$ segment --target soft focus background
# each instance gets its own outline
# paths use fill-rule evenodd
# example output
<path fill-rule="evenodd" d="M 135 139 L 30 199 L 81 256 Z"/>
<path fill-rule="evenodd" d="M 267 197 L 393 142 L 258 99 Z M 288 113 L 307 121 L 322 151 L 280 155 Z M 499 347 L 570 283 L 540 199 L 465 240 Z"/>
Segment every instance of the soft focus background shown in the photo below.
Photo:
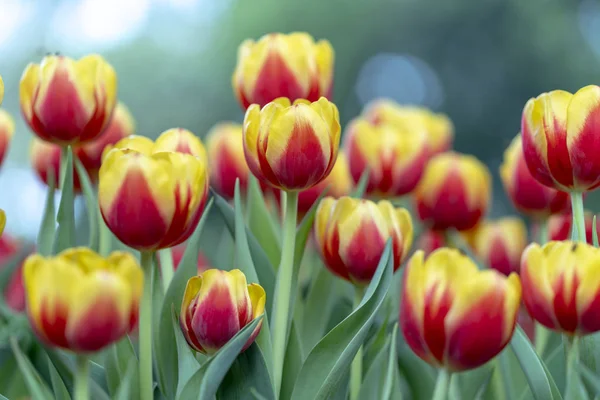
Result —
<path fill-rule="evenodd" d="M 498 175 L 504 149 L 519 130 L 521 110 L 527 99 L 542 92 L 558 88 L 573 91 L 588 84 L 598 83 L 600 67 L 600 3 L 596 0 L 571 1 L 557 0 L 312 0 L 292 1 L 270 0 L 0 0 L 0 72 L 6 83 L 4 107 L 17 119 L 17 130 L 6 161 L 0 172 L 0 207 L 8 211 L 8 232 L 34 239 L 42 216 L 45 189 L 29 169 L 29 142 L 32 135 L 22 121 L 18 109 L 18 86 L 20 75 L 29 61 L 39 62 L 47 52 L 58 52 L 75 58 L 96 51 L 113 64 L 119 75 L 119 97 L 130 109 L 136 120 L 139 134 L 155 137 L 165 129 L 181 126 L 203 136 L 212 125 L 222 120 L 242 121 L 243 115 L 232 93 L 231 80 L 238 45 L 245 38 L 257 38 L 268 32 L 303 30 L 331 41 L 336 51 L 334 101 L 339 107 L 343 125 L 358 114 L 365 103 L 377 97 L 388 97 L 403 103 L 421 104 L 449 114 L 456 126 L 456 150 L 474 154 L 487 163 L 495 176 L 493 216 L 513 212 L 502 190 Z"/>

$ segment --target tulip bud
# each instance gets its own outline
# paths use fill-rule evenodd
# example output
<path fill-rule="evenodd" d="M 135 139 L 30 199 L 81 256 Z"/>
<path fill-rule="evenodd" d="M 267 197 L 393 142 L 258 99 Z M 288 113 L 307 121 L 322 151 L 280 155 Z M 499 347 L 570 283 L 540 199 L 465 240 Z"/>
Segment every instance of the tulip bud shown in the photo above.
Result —
<path fill-rule="evenodd" d="M 174 246 L 186 240 L 194 230 L 202 214 L 208 194 L 208 173 L 205 160 L 188 154 L 165 151 L 149 139 L 138 136 L 130 136 L 119 142 L 105 154 L 99 173 L 98 197 L 101 213 L 108 227 L 121 242 L 137 250 L 156 250 Z"/>
<path fill-rule="evenodd" d="M 600 161 L 597 156 L 600 149 L 597 145 L 598 121 L 600 117 L 600 86 L 590 85 L 581 89 L 574 94 L 560 90 L 544 93 L 526 103 L 523 111 L 521 127 L 523 148 L 525 160 L 534 178 L 544 185 L 560 190 L 582 192 L 592 190 L 600 185 Z"/>
<path fill-rule="evenodd" d="M 525 305 L 530 315 L 538 322 L 548 328 L 569 334 L 583 335 L 600 331 L 600 320 L 598 316 L 600 312 L 600 249 L 586 244 L 567 241 L 561 242 L 551 241 L 542 246 L 534 242 L 528 246 L 523 254 L 521 262 L 521 275 L 523 287 L 523 297 Z"/>
<path fill-rule="evenodd" d="M 467 230 L 474 227 L 481 219 L 487 211 L 491 195 L 491 176 L 486 166 L 474 157 L 452 152 L 435 155 L 428 164 L 426 168 L 422 179 L 414 192 L 414 197 L 419 218 L 432 229 L 441 230 L 452 228 L 459 230 Z"/>
<path fill-rule="evenodd" d="M 15 130 L 15 124 L 13 119 L 8 112 L 0 108 L 0 164 L 2 163 L 5 157 L 12 138 L 14 134 Z"/>
<path fill-rule="evenodd" d="M 63 145 L 87 142 L 99 136 L 109 124 L 116 103 L 117 81 L 115 70 L 100 55 L 89 55 L 77 60 L 62 56 L 49 55 L 45 57 L 40 64 L 29 64 L 23 74 L 20 84 L 20 100 L 22 113 L 26 121 L 37 136 L 44 140 Z"/>
<path fill-rule="evenodd" d="M 421 178 L 425 165 L 429 158 L 429 149 L 427 143 L 427 136 L 425 132 L 411 131 L 391 125 L 375 125 L 363 119 L 355 119 L 348 127 L 345 137 L 344 146 L 349 158 L 350 171 L 354 182 L 358 183 L 364 171 L 369 169 L 369 178 L 366 189 L 367 193 L 383 197 L 388 196 L 400 196 L 412 192 Z"/>
<path fill-rule="evenodd" d="M 182 128 L 172 128 L 160 134 L 155 143 L 155 151 L 164 151 L 184 153 L 199 157 L 206 163 L 207 161 L 207 156 L 205 148 L 201 140 L 194 134 L 190 131 Z"/>
<path fill-rule="evenodd" d="M 341 131 L 338 110 L 335 105 L 324 98 L 312 103 L 300 100 L 291 105 L 289 99 L 281 98 L 268 104 L 262 109 L 257 105 L 250 106 L 245 115 L 243 132 L 244 140 L 244 152 L 247 163 L 252 173 L 259 179 L 274 187 L 290 191 L 298 191 L 310 188 L 325 179 L 332 169 L 337 157 Z"/>
<path fill-rule="evenodd" d="M 28 316 L 34 332 L 46 344 L 78 352 L 92 352 L 97 351 L 117 341 L 134 328 L 138 319 L 138 310 L 143 288 L 143 273 L 132 254 L 121 252 L 114 252 L 105 259 L 88 248 L 72 248 L 64 251 L 57 256 L 44 258 L 38 253 L 27 258 L 24 265 L 24 282 L 26 290 Z"/>
<path fill-rule="evenodd" d="M 306 99 L 310 101 L 317 101 L 321 96 L 331 98 L 333 75 L 334 52 L 329 42 L 325 40 L 315 42 L 309 34 L 296 32 L 289 34 L 273 33 L 263 36 L 256 42 L 247 39 L 239 46 L 237 64 L 232 79 L 232 83 L 235 94 L 244 110 L 254 103 L 262 107 L 280 97 L 284 97 L 292 101 L 299 99 Z"/>
<path fill-rule="evenodd" d="M 22 276 L 22 265 L 19 265 L 15 270 L 9 280 L 4 291 L 4 300 L 9 308 L 16 312 L 21 312 L 25 311 L 25 295 Z M 6 267 L 18 254 L 22 247 L 20 242 L 8 234 L 4 233 L 0 238 L 0 271 Z"/>
<path fill-rule="evenodd" d="M 570 208 L 570 203 L 569 194 L 565 192 L 559 191 L 539 183 L 532 175 L 527 166 L 524 156 L 521 136 L 517 135 L 513 140 L 504 153 L 504 161 L 500 168 L 500 174 L 504 188 L 509 198 L 517 210 L 522 213 L 531 217 L 542 220 L 546 218 L 550 215 L 564 211 Z"/>
<path fill-rule="evenodd" d="M 315 238 L 325 264 L 334 274 L 357 285 L 368 284 L 374 275 L 387 241 L 392 237 L 393 245 L 394 271 L 398 269 L 410 249 L 413 239 L 413 227 L 410 215 L 406 209 L 396 208 L 388 201 L 383 200 L 376 203 L 369 200 L 342 197 L 338 199 L 327 197 L 320 202 L 316 212 L 315 227 Z"/>
<path fill-rule="evenodd" d="M 245 326 L 264 313 L 266 297 L 264 289 L 258 284 L 247 284 L 245 275 L 239 270 L 225 271 L 214 269 L 210 269 L 197 276 L 188 279 L 181 306 L 180 319 L 180 327 L 190 347 L 199 352 L 206 354 L 213 354 L 222 347 Z M 254 330 L 251 336 L 244 346 L 243 350 L 247 349 L 254 341 L 262 326 L 262 320 Z"/>
<path fill-rule="evenodd" d="M 244 155 L 242 125 L 231 123 L 221 123 L 213 127 L 207 135 L 206 140 L 211 168 L 210 169 L 210 178 L 211 186 L 221 195 L 229 199 L 233 199 L 236 179 L 240 179 L 240 187 L 243 192 L 246 188 L 248 183 L 249 171 Z"/>
<path fill-rule="evenodd" d="M 55 188 L 60 190 L 60 177 L 61 155 L 62 150 L 61 146 L 34 137 L 31 142 L 30 147 L 30 157 L 33 169 L 42 182 L 48 185 L 50 176 L 52 176 Z M 75 168 L 73 168 L 73 189 L 75 193 L 81 193 L 81 185 L 80 180 Z"/>
<path fill-rule="evenodd" d="M 98 171 L 101 165 L 103 151 L 108 145 L 113 145 L 123 138 L 134 134 L 135 128 L 135 122 L 128 109 L 124 104 L 119 102 L 115 108 L 113 115 L 107 127 L 102 134 L 92 141 L 84 144 L 78 147 L 74 148 L 74 155 L 79 158 L 82 164 L 85 168 L 93 181 L 97 180 Z"/>
<path fill-rule="evenodd" d="M 510 340 L 514 331 L 521 300 L 521 287 L 517 273 L 506 277 L 494 270 L 479 271 L 475 263 L 456 249 L 442 248 L 434 251 L 426 260 L 422 251 L 416 252 L 408 262 L 404 276 L 400 314 L 400 324 L 407 344 L 421 359 L 433 365 L 446 368 L 452 371 L 461 371 L 479 367 L 500 353 Z"/>
<path fill-rule="evenodd" d="M 364 117 L 372 123 L 376 125 L 390 125 L 402 130 L 408 131 L 414 134 L 422 135 L 426 135 L 430 155 L 433 155 L 448 151 L 452 148 L 452 144 L 454 135 L 454 128 L 451 120 L 444 114 L 436 114 L 425 108 L 413 106 L 403 106 L 391 100 L 383 99 L 378 99 L 367 105 L 363 113 Z"/>
<path fill-rule="evenodd" d="M 511 272 L 519 272 L 521 255 L 527 244 L 527 229 L 523 221 L 517 218 L 510 217 L 506 217 L 493 221 L 486 221 L 480 224 L 476 230 L 474 237 L 474 243 L 473 248 L 475 253 L 485 265 L 498 271 L 503 274 L 508 276 Z"/>
<path fill-rule="evenodd" d="M 547 221 L 548 237 L 548 241 L 563 241 L 571 239 L 573 216 L 569 213 L 563 213 L 550 216 Z M 586 240 L 588 244 L 593 244 L 593 215 L 590 211 L 585 211 L 584 216 L 586 235 Z M 597 232 L 600 237 L 600 231 L 596 226 Z"/>

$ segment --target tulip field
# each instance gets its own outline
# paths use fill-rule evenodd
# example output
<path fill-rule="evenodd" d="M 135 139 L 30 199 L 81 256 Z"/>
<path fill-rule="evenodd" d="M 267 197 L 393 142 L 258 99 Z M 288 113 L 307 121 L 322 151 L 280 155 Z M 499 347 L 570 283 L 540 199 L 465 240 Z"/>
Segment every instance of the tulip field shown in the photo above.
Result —
<path fill-rule="evenodd" d="M 47 187 L 46 204 L 36 243 L 26 243 L 3 233 L 0 245 L 0 399 L 149 400 L 226 399 L 291 400 L 331 399 L 568 400 L 600 399 L 600 253 L 596 217 L 584 210 L 585 194 L 600 185 L 600 86 L 590 85 L 572 93 L 560 90 L 533 94 L 522 110 L 520 132 L 505 151 L 499 173 L 515 215 L 490 220 L 492 178 L 488 167 L 473 156 L 453 151 L 454 127 L 450 116 L 415 105 L 399 104 L 386 98 L 373 101 L 343 127 L 332 97 L 334 52 L 330 43 L 299 32 L 270 34 L 241 43 L 232 80 L 233 92 L 245 114 L 243 122 L 218 122 L 204 136 L 178 126 L 163 132 L 137 132 L 134 118 L 118 97 L 117 72 L 105 58 L 94 53 L 78 59 L 51 54 L 24 69 L 18 93 L 6 93 L 0 77 L 0 98 L 18 96 L 22 117 L 35 136 L 31 146 L 32 168 Z M 0 161 L 7 154 L 17 118 L 0 109 Z M 87 235 L 77 234 L 74 201 L 78 195 L 85 201 Z M 0 213 L 0 226 L 20 216 Z"/>

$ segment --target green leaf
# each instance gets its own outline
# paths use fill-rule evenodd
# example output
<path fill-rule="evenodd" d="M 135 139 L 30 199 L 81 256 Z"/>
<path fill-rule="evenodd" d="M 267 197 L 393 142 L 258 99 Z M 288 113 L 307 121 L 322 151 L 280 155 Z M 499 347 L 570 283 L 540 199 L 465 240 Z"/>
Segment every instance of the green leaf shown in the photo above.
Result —
<path fill-rule="evenodd" d="M 392 399 L 393 390 L 395 386 L 395 380 L 397 372 L 397 348 L 396 346 L 397 342 L 398 326 L 397 322 L 394 326 L 392 333 L 392 337 L 390 345 L 390 349 L 388 357 L 388 362 L 384 385 L 383 390 L 383 399 Z"/>
<path fill-rule="evenodd" d="M 233 400 L 245 398 L 252 389 L 261 395 L 261 397 L 267 400 L 276 400 L 273 387 L 263 354 L 257 344 L 255 343 L 237 357 L 224 378 L 219 388 L 217 396 L 218 400 Z M 290 372 L 286 370 L 286 373 Z"/>
<path fill-rule="evenodd" d="M 592 233 L 593 243 L 594 247 L 599 247 L 598 233 L 597 230 L 597 219 L 596 215 L 593 216 L 592 227 L 593 225 Z"/>
<path fill-rule="evenodd" d="M 44 256 L 48 256 L 52 254 L 52 247 L 56 228 L 55 213 L 55 188 L 54 175 L 51 170 L 47 175 L 48 182 L 47 183 L 47 191 L 44 212 L 37 239 L 37 247 L 36 245 L 37 252 Z"/>
<path fill-rule="evenodd" d="M 74 375 L 76 368 L 76 363 L 72 354 L 68 354 L 62 351 L 48 348 L 43 348 L 55 367 L 67 387 L 73 387 Z M 106 382 L 106 375 L 104 370 L 101 366 L 91 360 L 89 364 L 90 372 L 89 386 L 90 392 L 90 397 L 96 400 L 108 400 L 110 399 L 104 387 L 104 383 Z"/>
<path fill-rule="evenodd" d="M 114 397 L 122 384 L 121 383 L 122 378 L 127 372 L 129 367 L 132 363 L 135 367 L 133 372 L 137 373 L 138 367 L 138 360 L 132 343 L 129 337 L 127 336 L 104 351 L 104 363 L 106 374 L 107 386 L 110 394 Z M 136 399 L 139 395 L 136 391 L 135 395 Z"/>
<path fill-rule="evenodd" d="M 247 239 L 247 243 L 260 285 L 265 289 L 267 299 L 266 300 L 265 310 L 272 310 L 271 306 L 273 298 L 275 283 L 275 271 L 266 254 L 252 233 L 246 227 L 245 232 Z M 231 235 L 235 237 L 235 212 L 225 199 L 213 192 L 215 200 L 215 204 L 223 220 Z"/>
<path fill-rule="evenodd" d="M 371 325 L 384 300 L 391 283 L 393 271 L 393 264 L 391 256 L 391 241 L 388 241 L 374 276 L 371 281 L 361 302 L 353 312 L 325 336 L 312 350 L 308 356 L 298 376 L 291 399 L 297 400 L 310 399 L 327 399 L 340 390 L 340 384 L 358 350 L 366 340 Z"/>
<path fill-rule="evenodd" d="M 213 198 L 208 203 L 194 232 L 188 241 L 184 254 L 164 297 L 158 320 L 158 328 L 154 336 L 154 348 L 158 381 L 160 390 L 166 398 L 171 399 L 176 396 L 178 377 L 178 357 L 175 334 L 172 324 L 172 307 L 180 307 L 186 284 L 190 277 L 197 275 L 197 265 L 202 231 L 213 204 Z"/>
<path fill-rule="evenodd" d="M 254 176 L 250 175 L 247 190 L 247 205 L 248 227 L 264 250 L 271 264 L 276 266 L 279 262 L 281 257 L 281 237 L 279 228 L 273 220 L 272 215 L 267 206 L 261 190 L 258 181 Z"/>
<path fill-rule="evenodd" d="M 64 163 L 63 175 L 61 177 L 61 198 L 56 219 L 58 226 L 53 247 L 54 253 L 58 253 L 75 245 L 75 228 L 74 205 L 73 176 L 73 157 L 72 148 L 69 146 L 66 151 L 66 159 Z M 63 160 L 65 156 L 65 152 L 63 150 Z"/>
<path fill-rule="evenodd" d="M 48 362 L 48 369 L 50 374 L 52 389 L 56 400 L 70 400 L 71 398 L 69 393 L 63 381 L 58 372 L 49 358 L 47 358 Z"/>
<path fill-rule="evenodd" d="M 15 338 L 11 338 L 10 341 L 12 349 L 17 361 L 20 370 L 24 376 L 27 386 L 33 398 L 42 400 L 43 399 L 53 399 L 52 393 L 29 360 L 22 352 Z"/>
<path fill-rule="evenodd" d="M 177 398 L 181 400 L 187 400 L 196 398 L 202 400 L 211 400 L 215 396 L 222 381 L 233 363 L 240 353 L 252 334 L 255 328 L 262 319 L 261 315 L 241 330 L 224 346 L 212 357 L 190 378 Z"/>
<path fill-rule="evenodd" d="M 300 335 L 304 349 L 312 349 L 324 335 L 331 312 L 335 303 L 335 296 L 332 295 L 331 289 L 335 284 L 335 277 L 324 267 L 319 265 L 313 282 L 309 289 L 305 303 L 303 320 L 301 324 L 302 330 Z"/>
<path fill-rule="evenodd" d="M 477 390 L 474 399 L 478 400 L 482 400 L 486 398 L 487 397 L 484 397 L 490 385 L 492 378 L 494 370 L 490 368 L 486 376 Z"/>
<path fill-rule="evenodd" d="M 85 201 L 87 210 L 89 230 L 89 238 L 88 247 L 97 252 L 99 244 L 98 215 L 98 202 L 95 195 L 91 181 L 87 172 L 78 158 L 74 157 L 74 162 L 81 186 Z"/>
<path fill-rule="evenodd" d="M 297 326 L 293 320 L 289 332 L 289 336 L 284 361 L 283 369 L 285 372 L 282 377 L 282 380 L 279 398 L 286 399 L 291 398 L 295 383 L 304 361 L 304 356 L 302 344 L 300 340 Z"/>
<path fill-rule="evenodd" d="M 398 344 L 398 352 L 400 373 L 405 377 L 414 399 L 431 399 L 436 382 L 435 370 L 427 364 L 413 353 L 401 339 Z"/>
<path fill-rule="evenodd" d="M 538 357 L 522 329 L 517 326 L 510 344 L 510 346 L 518 360 L 529 384 L 533 397 L 537 400 L 545 400 L 560 399 L 561 397 L 551 375 L 547 374 L 545 366 L 542 360 Z"/>
<path fill-rule="evenodd" d="M 132 393 L 132 388 L 136 388 L 139 384 L 138 379 L 138 365 L 137 360 L 132 358 L 129 363 L 125 371 L 121 376 L 121 381 L 114 396 L 114 400 L 130 400 L 139 398 L 139 392 Z"/>
<path fill-rule="evenodd" d="M 588 384 L 592 388 L 595 395 L 600 395 L 600 378 L 594 372 L 589 369 L 584 365 L 579 362 L 576 366 L 581 376 Z"/>
<path fill-rule="evenodd" d="M 366 191 L 367 186 L 369 179 L 369 170 L 365 169 L 361 175 L 360 179 L 355 187 L 351 197 L 358 198 L 362 198 L 364 195 Z"/>
<path fill-rule="evenodd" d="M 173 305 L 172 310 L 172 325 L 176 340 L 178 359 L 178 372 L 177 395 L 179 396 L 181 391 L 186 383 L 196 371 L 200 369 L 200 364 L 196 358 L 193 350 L 189 346 L 186 340 L 183 336 L 175 310 Z"/>
<path fill-rule="evenodd" d="M 244 273 L 247 279 L 248 283 L 260 283 L 251 251 L 249 245 L 247 231 L 244 221 L 242 210 L 241 197 L 239 180 L 237 178 L 234 191 L 234 220 L 236 259 L 235 265 Z M 272 342 L 268 317 L 268 312 L 264 319 L 262 328 L 256 340 L 258 345 L 265 356 L 267 366 L 270 376 L 273 376 L 273 367 Z M 272 303 L 272 298 L 270 302 L 268 293 L 265 306 L 265 310 L 269 310 Z"/>

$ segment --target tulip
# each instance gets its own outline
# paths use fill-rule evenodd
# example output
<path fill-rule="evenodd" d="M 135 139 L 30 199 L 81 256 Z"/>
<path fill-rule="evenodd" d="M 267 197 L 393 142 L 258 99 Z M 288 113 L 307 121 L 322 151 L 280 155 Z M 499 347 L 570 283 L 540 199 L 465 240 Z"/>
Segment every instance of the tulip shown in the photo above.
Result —
<path fill-rule="evenodd" d="M 0 105 L 2 104 L 4 96 L 4 83 L 2 78 L 0 75 Z"/>
<path fill-rule="evenodd" d="M 8 112 L 0 108 L 0 164 L 2 163 L 5 157 L 12 138 L 14 134 L 15 130 L 15 124 L 13 119 Z"/>
<path fill-rule="evenodd" d="M 101 165 L 103 151 L 108 145 L 113 145 L 123 138 L 134 134 L 135 128 L 135 121 L 127 108 L 124 104 L 119 102 L 116 106 L 110 122 L 107 127 L 101 135 L 92 141 L 84 144 L 74 149 L 74 154 L 81 162 L 87 171 L 93 182 L 97 180 L 98 171 Z"/>
<path fill-rule="evenodd" d="M 566 210 L 570 208 L 569 194 L 565 192 L 559 191 L 539 183 L 533 176 L 527 166 L 524 156 L 521 135 L 517 135 L 506 150 L 504 154 L 504 161 L 500 168 L 500 174 L 504 188 L 510 200 L 518 211 L 539 220 L 543 220 L 549 216 Z"/>
<path fill-rule="evenodd" d="M 62 150 L 61 146 L 34 137 L 31 142 L 30 147 L 30 157 L 33 168 L 40 180 L 48 186 L 51 175 L 56 189 L 60 189 L 60 180 L 61 154 Z M 81 193 L 81 183 L 74 167 L 73 170 L 73 189 L 74 193 Z"/>
<path fill-rule="evenodd" d="M 553 241 L 562 241 L 571 239 L 573 221 L 571 213 L 565 213 L 553 215 L 547 220 L 548 240 Z M 593 244 L 593 214 L 587 210 L 584 214 L 586 240 L 588 244 Z M 600 236 L 600 229 L 596 231 Z"/>
<path fill-rule="evenodd" d="M 392 237 L 393 245 L 394 271 L 398 269 L 409 251 L 413 240 L 413 227 L 410 215 L 406 209 L 394 207 L 389 201 L 383 200 L 376 203 L 369 200 L 342 197 L 338 200 L 327 196 L 320 203 L 316 212 L 315 227 L 315 238 L 325 264 L 330 271 L 336 275 L 357 285 L 368 284 L 375 272 L 387 241 Z"/>
<path fill-rule="evenodd" d="M 82 143 L 92 140 L 100 135 L 109 124 L 116 103 L 117 81 L 115 70 L 100 55 L 89 55 L 77 60 L 62 56 L 50 55 L 45 57 L 40 64 L 29 64 L 24 71 L 20 84 L 20 99 L 21 109 L 25 120 L 37 136 L 44 140 L 63 145 Z"/>
<path fill-rule="evenodd" d="M 194 230 L 200 218 L 206 202 L 208 193 L 208 174 L 205 161 L 200 158 L 184 153 L 165 151 L 149 139 L 138 136 L 131 136 L 119 142 L 105 154 L 99 173 L 99 181 L 98 194 L 101 213 L 106 224 L 116 237 L 126 245 L 141 251 L 151 251 L 174 246 L 186 240 Z"/>
<path fill-rule="evenodd" d="M 25 294 L 22 276 L 22 264 L 15 269 L 15 270 L 9 279 L 4 292 L 4 300 L 9 308 L 16 312 L 21 312 L 25 311 Z M 22 247 L 21 243 L 16 239 L 5 233 L 0 238 L 0 271 L 8 266 L 18 254 Z"/>
<path fill-rule="evenodd" d="M 452 144 L 454 135 L 454 127 L 451 120 L 444 114 L 436 114 L 425 108 L 413 106 L 403 106 L 398 104 L 393 101 L 385 99 L 379 99 L 367 105 L 363 113 L 364 118 L 376 125 L 391 125 L 399 129 L 426 136 L 430 154 L 433 155 L 448 151 L 452 148 Z"/>
<path fill-rule="evenodd" d="M 536 321 L 550 329 L 556 330 L 572 335 L 584 335 L 600 331 L 600 321 L 598 317 L 600 310 L 600 249 L 587 244 L 568 241 L 561 242 L 551 241 L 542 246 L 536 243 L 529 245 L 523 254 L 521 262 L 521 275 L 523 286 L 523 297 L 525 305 L 529 313 Z"/>
<path fill-rule="evenodd" d="M 237 64 L 232 79 L 232 84 L 236 96 L 244 109 L 255 103 L 262 107 L 280 97 L 284 97 L 294 101 L 298 99 L 306 99 L 310 101 L 316 101 L 322 96 L 331 98 L 333 75 L 334 53 L 333 49 L 328 41 L 324 40 L 316 42 L 309 34 L 296 32 L 289 34 L 273 33 L 263 36 L 256 42 L 247 39 L 239 46 Z"/>
<path fill-rule="evenodd" d="M 289 191 L 299 191 L 310 188 L 325 179 L 333 168 L 337 157 L 341 131 L 338 110 L 335 105 L 324 98 L 312 103 L 300 100 L 291 105 L 288 99 L 280 98 L 261 108 L 257 105 L 250 106 L 245 115 L 243 132 L 244 140 L 244 152 L 247 163 L 252 173 L 259 179 L 274 187 Z"/>
<path fill-rule="evenodd" d="M 177 269 L 184 255 L 186 247 L 185 244 L 181 244 L 176 246 L 171 249 L 172 256 L 174 269 Z M 209 266 L 210 262 L 202 252 L 199 251 L 197 261 L 197 271 L 199 274 L 206 270 Z"/>
<path fill-rule="evenodd" d="M 433 230 L 428 228 L 426 228 L 419 236 L 417 243 L 416 248 L 423 251 L 425 256 L 427 256 L 437 249 L 447 246 L 447 242 L 444 231 Z"/>
<path fill-rule="evenodd" d="M 512 272 L 519 272 L 521 255 L 527 244 L 527 229 L 523 221 L 518 218 L 510 217 L 507 217 L 492 221 L 486 221 L 480 224 L 475 233 L 473 247 L 476 256 L 481 259 L 484 265 L 494 269 L 507 276 Z"/>
<path fill-rule="evenodd" d="M 28 257 L 24 264 L 24 283 L 26 290 L 27 308 L 30 321 L 36 335 L 46 344 L 78 352 L 95 352 L 119 340 L 136 326 L 138 318 L 138 308 L 143 286 L 143 273 L 133 256 L 129 253 L 114 252 L 105 259 L 88 248 L 72 248 L 64 251 L 57 256 L 45 258 L 37 253 Z"/>
<path fill-rule="evenodd" d="M 160 148 L 163 151 L 178 152 L 188 154 L 199 157 L 206 162 L 207 158 L 205 147 L 199 138 L 194 134 L 188 130 L 181 128 L 173 128 L 168 130 L 167 130 L 160 134 L 155 143 L 156 148 Z"/>
<path fill-rule="evenodd" d="M 400 324 L 407 343 L 417 356 L 431 364 L 452 371 L 461 371 L 475 368 L 484 364 L 498 354 L 510 340 L 514 330 L 521 299 L 521 287 L 518 276 L 513 273 L 508 278 L 494 270 L 479 271 L 475 263 L 461 252 L 454 249 L 442 248 L 434 251 L 426 260 L 422 251 L 417 251 L 408 262 L 404 276 L 400 315 Z"/>
<path fill-rule="evenodd" d="M 243 328 L 264 313 L 266 297 L 265 290 L 258 284 L 247 284 L 245 275 L 239 270 L 225 271 L 214 269 L 210 269 L 197 276 L 190 278 L 186 286 L 181 306 L 180 319 L 180 327 L 187 342 L 194 350 L 206 354 L 213 354 L 221 348 Z M 254 341 L 262 326 L 261 320 L 244 346 L 243 350 L 247 349 Z"/>
<path fill-rule="evenodd" d="M 344 147 L 348 155 L 349 160 L 350 172 L 355 183 L 358 183 L 364 171 L 368 168 L 369 178 L 365 192 L 383 197 L 388 196 L 400 196 L 412 192 L 418 184 L 430 155 L 430 151 L 427 143 L 428 139 L 425 131 L 413 131 L 389 124 L 375 125 L 364 119 L 356 119 L 348 126 L 344 141 Z"/>
<path fill-rule="evenodd" d="M 453 228 L 460 230 L 467 230 L 475 227 L 487 211 L 491 195 L 491 176 L 486 166 L 474 157 L 451 152 L 434 156 L 428 164 L 426 168 L 422 179 L 414 192 L 417 214 L 422 221 L 433 229 L 442 230 Z"/>
<path fill-rule="evenodd" d="M 211 186 L 221 195 L 229 199 L 234 197 L 235 182 L 239 178 L 241 191 L 247 188 L 249 176 L 249 169 L 244 156 L 242 125 L 231 123 L 220 123 L 213 127 L 207 135 L 206 141 L 211 168 L 210 169 L 210 178 Z"/>

